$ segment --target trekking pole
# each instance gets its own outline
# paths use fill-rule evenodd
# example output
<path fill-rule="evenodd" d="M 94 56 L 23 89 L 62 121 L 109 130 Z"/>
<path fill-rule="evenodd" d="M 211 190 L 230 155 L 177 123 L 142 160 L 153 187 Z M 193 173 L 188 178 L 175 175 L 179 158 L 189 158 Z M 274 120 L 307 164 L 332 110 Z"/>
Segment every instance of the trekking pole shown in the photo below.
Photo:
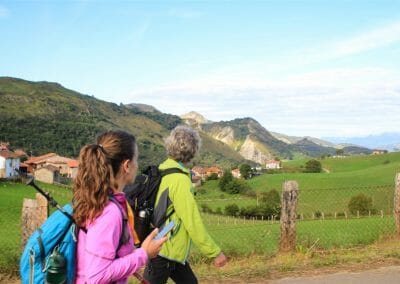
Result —
<path fill-rule="evenodd" d="M 28 182 L 27 180 L 26 184 L 33 187 L 41 194 L 46 198 L 50 205 L 50 206 L 55 207 L 59 210 L 65 215 L 73 221 L 74 221 L 73 217 L 60 206 L 57 202 L 50 194 L 45 192 L 45 191 L 35 184 L 34 179 L 33 177 L 29 177 L 17 169 L 13 169 L 21 176 L 23 176 L 28 177 Z"/>

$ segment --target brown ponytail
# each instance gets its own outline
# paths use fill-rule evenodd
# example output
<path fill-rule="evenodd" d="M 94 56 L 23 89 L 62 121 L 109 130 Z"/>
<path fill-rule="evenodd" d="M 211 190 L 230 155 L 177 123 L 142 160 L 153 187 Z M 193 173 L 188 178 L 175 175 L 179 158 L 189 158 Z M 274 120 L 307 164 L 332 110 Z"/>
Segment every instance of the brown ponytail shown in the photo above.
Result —
<path fill-rule="evenodd" d="M 73 192 L 74 218 L 78 226 L 83 226 L 88 222 L 99 216 L 106 205 L 111 188 L 116 188 L 116 184 L 115 177 L 118 175 L 121 164 L 124 160 L 129 160 L 137 158 L 137 148 L 134 136 L 122 131 L 108 131 L 97 137 L 95 144 L 90 144 L 83 147 L 80 152 L 79 159 L 79 168 L 77 176 L 74 182 Z"/>

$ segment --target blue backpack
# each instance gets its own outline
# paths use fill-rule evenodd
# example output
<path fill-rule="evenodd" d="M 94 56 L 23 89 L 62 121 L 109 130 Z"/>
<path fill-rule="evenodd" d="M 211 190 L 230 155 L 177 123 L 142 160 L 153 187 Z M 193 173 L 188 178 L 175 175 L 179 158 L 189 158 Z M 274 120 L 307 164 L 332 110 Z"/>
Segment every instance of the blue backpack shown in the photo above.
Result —
<path fill-rule="evenodd" d="M 80 229 L 86 232 L 85 228 L 77 228 L 72 215 L 74 210 L 70 204 L 60 207 L 56 201 L 47 193 L 46 193 L 34 183 L 33 178 L 26 183 L 32 186 L 43 195 L 44 195 L 49 202 L 51 206 L 59 208 L 45 221 L 42 226 L 33 233 L 28 240 L 25 247 L 20 260 L 20 271 L 21 279 L 23 284 L 40 284 L 44 283 L 71 284 L 75 282 L 76 264 L 77 234 Z M 121 246 L 129 241 L 129 233 L 127 227 L 127 217 L 119 203 L 113 196 L 109 196 L 110 201 L 116 204 L 121 213 L 123 222 L 123 230 L 121 234 L 117 251 L 119 250 Z"/>
<path fill-rule="evenodd" d="M 73 283 L 75 278 L 76 264 L 77 231 L 76 226 L 71 217 L 73 209 L 68 203 L 62 208 L 65 212 L 58 210 L 53 213 L 40 228 L 35 231 L 30 237 L 27 242 L 20 261 L 20 271 L 22 283 L 46 283 L 63 283 Z"/>

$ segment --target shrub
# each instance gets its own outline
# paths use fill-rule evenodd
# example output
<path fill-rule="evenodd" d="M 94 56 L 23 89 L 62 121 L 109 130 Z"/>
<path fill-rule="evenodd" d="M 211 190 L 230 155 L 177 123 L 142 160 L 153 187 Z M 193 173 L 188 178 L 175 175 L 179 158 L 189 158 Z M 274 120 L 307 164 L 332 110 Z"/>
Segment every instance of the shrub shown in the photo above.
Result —
<path fill-rule="evenodd" d="M 376 211 L 373 206 L 373 203 L 372 198 L 367 196 L 363 194 L 358 194 L 360 195 L 353 196 L 350 200 L 348 204 L 348 207 L 351 214 L 356 215 L 358 211 L 360 215 L 368 215 L 370 211 L 371 213 L 375 213 Z"/>
<path fill-rule="evenodd" d="M 213 213 L 213 210 L 208 206 L 209 205 L 204 203 L 202 204 L 201 205 L 202 212 L 207 213 Z"/>
<path fill-rule="evenodd" d="M 218 174 L 217 173 L 213 173 L 207 177 L 207 180 L 218 180 Z"/>
<path fill-rule="evenodd" d="M 259 208 L 258 207 L 254 205 L 249 205 L 251 206 L 243 207 L 240 210 L 240 215 L 246 218 L 252 218 L 250 217 L 260 216 L 259 212 Z"/>
<path fill-rule="evenodd" d="M 322 167 L 321 163 L 318 160 L 312 159 L 306 163 L 304 172 L 307 173 L 318 173 L 322 172 Z"/>
<path fill-rule="evenodd" d="M 226 215 L 231 216 L 236 216 L 238 215 L 240 210 L 237 204 L 233 203 L 234 204 L 229 204 L 225 206 L 225 210 L 224 210 Z"/>

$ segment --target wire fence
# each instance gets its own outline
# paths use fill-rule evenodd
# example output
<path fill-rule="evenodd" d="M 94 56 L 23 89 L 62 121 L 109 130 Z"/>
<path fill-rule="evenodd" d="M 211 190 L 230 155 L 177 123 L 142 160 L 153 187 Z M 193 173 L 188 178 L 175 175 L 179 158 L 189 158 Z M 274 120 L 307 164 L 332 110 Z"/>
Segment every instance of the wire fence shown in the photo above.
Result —
<path fill-rule="evenodd" d="M 297 249 L 301 250 L 341 248 L 346 248 L 373 243 L 381 238 L 394 234 L 396 230 L 395 220 L 393 215 L 394 207 L 394 185 L 381 185 L 382 186 L 337 188 L 320 188 L 300 189 L 297 210 Z M 280 203 L 277 208 L 268 204 L 268 200 L 243 198 L 239 199 L 210 200 L 206 202 L 207 206 L 213 213 L 207 212 L 202 212 L 202 219 L 210 234 L 228 255 L 235 256 L 247 255 L 257 253 L 272 255 L 278 252 L 280 236 L 280 222 L 279 217 Z M 0 182 L 0 193 L 2 197 L 0 201 L 0 273 L 16 274 L 21 253 L 22 224 L 21 217 L 23 198 L 35 198 L 36 192 L 25 185 L 4 182 Z M 47 186 L 43 186 L 61 205 L 71 201 L 71 189 Z M 237 203 L 239 209 L 234 216 L 225 214 L 226 206 Z M 270 206 L 276 211 L 260 210 L 266 206 Z M 205 201 L 198 201 L 200 210 L 204 211 L 202 205 Z M 253 208 L 260 208 L 259 212 Z"/>
<path fill-rule="evenodd" d="M 394 207 L 394 185 L 378 185 L 380 186 L 300 189 L 297 208 L 297 239 L 296 244 L 298 249 L 320 249 L 343 248 L 370 244 L 386 236 L 392 235 L 396 232 L 395 220 L 393 215 Z M 279 247 L 280 229 L 279 215 L 267 215 L 263 209 L 267 204 L 254 200 L 241 207 L 237 200 L 226 200 L 222 201 L 207 202 L 207 206 L 200 205 L 203 210 L 203 220 L 211 235 L 222 248 L 230 253 L 239 254 L 263 253 L 270 254 L 276 253 Z M 226 208 L 234 204 L 238 205 L 239 209 L 234 216 L 226 216 L 231 212 Z M 250 210 L 253 215 L 248 215 Z"/>

